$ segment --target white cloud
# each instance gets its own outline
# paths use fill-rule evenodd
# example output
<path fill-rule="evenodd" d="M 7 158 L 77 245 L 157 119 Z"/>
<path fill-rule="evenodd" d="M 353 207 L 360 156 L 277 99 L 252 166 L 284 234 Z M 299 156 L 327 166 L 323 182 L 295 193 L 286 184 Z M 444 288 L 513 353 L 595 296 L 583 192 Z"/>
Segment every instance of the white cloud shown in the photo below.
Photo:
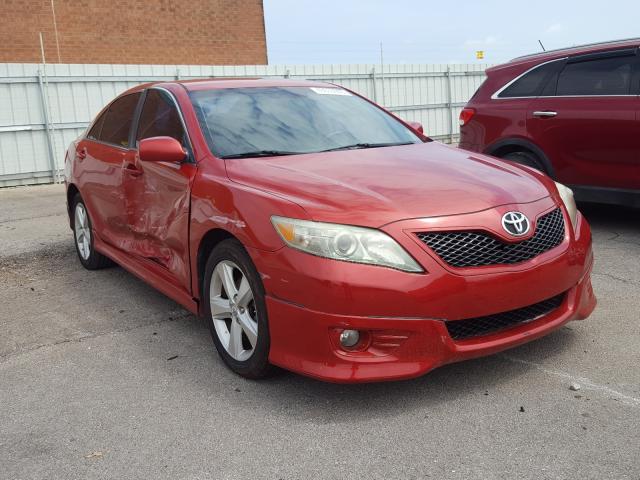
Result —
<path fill-rule="evenodd" d="M 545 33 L 549 34 L 558 33 L 564 30 L 564 26 L 560 23 L 556 23 L 551 25 L 546 29 Z"/>
<path fill-rule="evenodd" d="M 486 47 L 494 45 L 500 43 L 498 38 L 494 36 L 488 36 L 483 39 L 471 39 L 464 42 L 464 47 L 474 49 L 481 47 Z"/>

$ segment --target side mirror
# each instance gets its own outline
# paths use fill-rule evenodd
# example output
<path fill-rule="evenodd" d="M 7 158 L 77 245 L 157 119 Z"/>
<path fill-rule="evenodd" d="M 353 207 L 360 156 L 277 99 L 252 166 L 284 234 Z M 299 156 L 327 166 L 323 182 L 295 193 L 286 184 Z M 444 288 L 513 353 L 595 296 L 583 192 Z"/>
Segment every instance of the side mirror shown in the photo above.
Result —
<path fill-rule="evenodd" d="M 140 140 L 138 148 L 139 152 L 139 156 L 142 161 L 157 162 L 170 162 L 175 163 L 183 161 L 187 155 L 181 144 L 174 138 L 166 136 L 160 136 L 158 137 L 153 137 Z"/>
<path fill-rule="evenodd" d="M 420 122 L 410 121 L 406 123 L 408 123 L 409 127 L 410 126 L 416 131 L 421 134 L 424 135 L 424 131 L 423 126 Z"/>

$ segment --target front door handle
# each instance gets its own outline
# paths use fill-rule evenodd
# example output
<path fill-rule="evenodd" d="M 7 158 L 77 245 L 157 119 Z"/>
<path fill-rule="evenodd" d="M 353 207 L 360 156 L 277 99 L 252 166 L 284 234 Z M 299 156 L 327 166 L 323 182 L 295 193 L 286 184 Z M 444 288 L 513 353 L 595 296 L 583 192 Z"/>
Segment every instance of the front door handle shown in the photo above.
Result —
<path fill-rule="evenodd" d="M 534 111 L 533 114 L 534 117 L 543 118 L 549 118 L 557 116 L 557 112 L 553 111 Z"/>
<path fill-rule="evenodd" d="M 136 177 L 142 175 L 143 171 L 137 167 L 132 163 L 128 163 L 124 165 L 123 170 L 126 173 L 131 176 Z"/>

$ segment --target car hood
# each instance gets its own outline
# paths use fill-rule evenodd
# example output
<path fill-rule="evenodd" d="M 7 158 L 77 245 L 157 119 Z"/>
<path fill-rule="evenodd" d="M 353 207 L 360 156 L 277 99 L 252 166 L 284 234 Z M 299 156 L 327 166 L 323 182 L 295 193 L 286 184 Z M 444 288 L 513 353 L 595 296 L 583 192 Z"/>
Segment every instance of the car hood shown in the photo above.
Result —
<path fill-rule="evenodd" d="M 533 202 L 550 195 L 546 186 L 537 178 L 536 174 L 518 166 L 490 157 L 469 152 L 435 142 L 411 145 L 284 156 L 225 160 L 228 176 L 233 181 L 283 197 L 301 206 L 313 220 L 377 227 L 399 220 L 476 212 L 501 205 Z"/>

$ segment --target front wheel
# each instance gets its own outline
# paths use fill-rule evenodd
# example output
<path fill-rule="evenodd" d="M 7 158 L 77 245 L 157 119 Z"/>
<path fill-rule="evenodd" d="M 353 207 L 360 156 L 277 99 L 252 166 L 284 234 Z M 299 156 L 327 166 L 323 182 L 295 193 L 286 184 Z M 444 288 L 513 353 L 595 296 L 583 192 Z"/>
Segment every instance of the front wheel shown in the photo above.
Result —
<path fill-rule="evenodd" d="M 270 340 L 263 286 L 257 271 L 246 251 L 238 241 L 230 239 L 222 242 L 213 250 L 206 265 L 203 289 L 203 312 L 208 323 L 216 349 L 227 366 L 236 373 L 247 378 L 258 379 L 267 376 L 272 370 L 268 360 Z"/>

